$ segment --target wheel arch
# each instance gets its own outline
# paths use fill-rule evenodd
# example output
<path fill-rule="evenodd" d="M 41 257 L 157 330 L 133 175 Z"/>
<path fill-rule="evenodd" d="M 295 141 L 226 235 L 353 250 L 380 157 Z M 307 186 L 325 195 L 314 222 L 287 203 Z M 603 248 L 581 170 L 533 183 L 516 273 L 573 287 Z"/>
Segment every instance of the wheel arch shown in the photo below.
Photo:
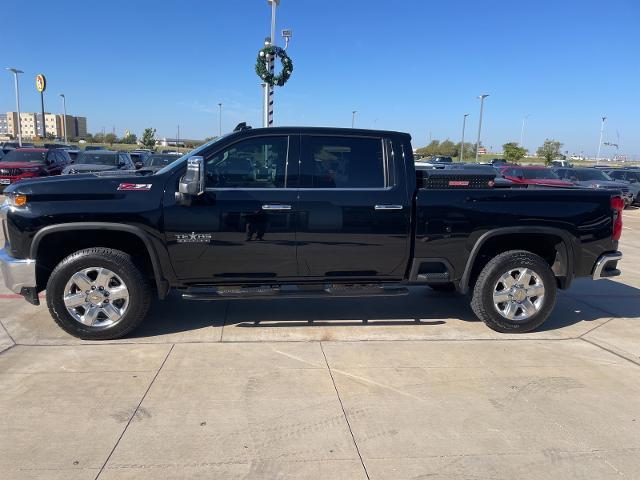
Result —
<path fill-rule="evenodd" d="M 575 275 L 576 256 L 579 246 L 575 237 L 565 230 L 553 227 L 533 226 L 531 227 L 508 227 L 490 230 L 482 234 L 474 244 L 466 263 L 462 276 L 459 282 L 459 290 L 463 293 L 467 293 L 472 286 L 475 277 L 486 263 L 483 259 L 483 253 L 497 254 L 507 250 L 522 249 L 530 251 L 541 256 L 549 261 L 550 246 L 553 246 L 555 258 L 550 264 L 560 288 L 565 289 L 569 287 Z M 509 245 L 510 240 L 515 242 Z M 522 247 L 524 239 L 525 248 Z"/>
<path fill-rule="evenodd" d="M 159 256 L 151 238 L 141 228 L 131 225 L 106 222 L 75 222 L 48 226 L 41 229 L 35 235 L 30 248 L 30 258 L 37 259 L 43 255 L 39 251 L 42 244 L 56 235 L 74 233 L 74 235 L 83 232 L 91 232 L 93 233 L 103 231 L 114 233 L 129 237 L 134 236 L 144 247 L 145 252 L 151 268 L 153 279 L 157 288 L 159 298 L 165 298 L 168 292 L 170 284 L 165 277 Z M 81 248 L 85 248 L 94 246 L 111 247 L 110 243 L 107 239 L 103 244 L 97 245 L 86 245 Z"/>

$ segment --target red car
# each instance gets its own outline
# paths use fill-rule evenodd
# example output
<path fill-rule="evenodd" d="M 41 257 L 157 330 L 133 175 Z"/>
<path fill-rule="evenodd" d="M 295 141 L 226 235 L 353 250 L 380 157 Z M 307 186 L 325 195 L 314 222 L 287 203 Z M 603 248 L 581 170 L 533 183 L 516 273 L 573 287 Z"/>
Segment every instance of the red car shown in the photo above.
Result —
<path fill-rule="evenodd" d="M 12 150 L 0 159 L 0 193 L 7 186 L 22 179 L 54 175 L 60 175 L 63 169 L 72 162 L 67 152 L 60 149 L 32 148 L 20 148 Z"/>
<path fill-rule="evenodd" d="M 506 166 L 499 169 L 503 177 L 515 183 L 529 185 L 536 185 L 560 187 L 574 187 L 573 183 L 563 180 L 551 170 L 545 167 L 539 166 Z"/>

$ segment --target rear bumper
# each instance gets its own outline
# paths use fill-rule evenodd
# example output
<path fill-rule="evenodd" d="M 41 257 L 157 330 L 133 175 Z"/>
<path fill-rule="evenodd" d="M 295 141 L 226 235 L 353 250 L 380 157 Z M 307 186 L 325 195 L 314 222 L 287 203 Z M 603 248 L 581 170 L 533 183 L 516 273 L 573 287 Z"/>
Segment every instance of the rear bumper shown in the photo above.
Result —
<path fill-rule="evenodd" d="M 600 256 L 594 265 L 592 276 L 593 280 L 598 280 L 604 278 L 614 277 L 620 275 L 621 271 L 617 267 L 617 263 L 622 257 L 622 253 L 618 251 L 606 253 Z"/>

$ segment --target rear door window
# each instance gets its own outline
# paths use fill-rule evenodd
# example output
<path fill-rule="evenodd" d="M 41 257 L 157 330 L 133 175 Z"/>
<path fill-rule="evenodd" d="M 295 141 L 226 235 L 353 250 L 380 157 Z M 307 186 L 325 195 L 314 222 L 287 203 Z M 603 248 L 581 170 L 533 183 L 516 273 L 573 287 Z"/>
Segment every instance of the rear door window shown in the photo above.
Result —
<path fill-rule="evenodd" d="M 386 188 L 385 173 L 387 169 L 382 139 L 373 137 L 308 136 L 304 136 L 302 143 L 302 157 L 303 165 L 302 188 L 357 189 Z"/>

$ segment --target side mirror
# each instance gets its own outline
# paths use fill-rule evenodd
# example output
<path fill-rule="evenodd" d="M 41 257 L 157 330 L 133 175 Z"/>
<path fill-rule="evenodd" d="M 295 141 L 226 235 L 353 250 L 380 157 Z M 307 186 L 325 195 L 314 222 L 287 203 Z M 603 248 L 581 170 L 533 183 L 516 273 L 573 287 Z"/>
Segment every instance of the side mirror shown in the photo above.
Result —
<path fill-rule="evenodd" d="M 193 156 L 188 159 L 187 170 L 185 174 L 181 179 L 179 183 L 179 193 L 186 195 L 190 195 L 194 196 L 201 195 L 204 191 L 205 178 L 204 171 L 204 158 L 201 156 Z"/>

